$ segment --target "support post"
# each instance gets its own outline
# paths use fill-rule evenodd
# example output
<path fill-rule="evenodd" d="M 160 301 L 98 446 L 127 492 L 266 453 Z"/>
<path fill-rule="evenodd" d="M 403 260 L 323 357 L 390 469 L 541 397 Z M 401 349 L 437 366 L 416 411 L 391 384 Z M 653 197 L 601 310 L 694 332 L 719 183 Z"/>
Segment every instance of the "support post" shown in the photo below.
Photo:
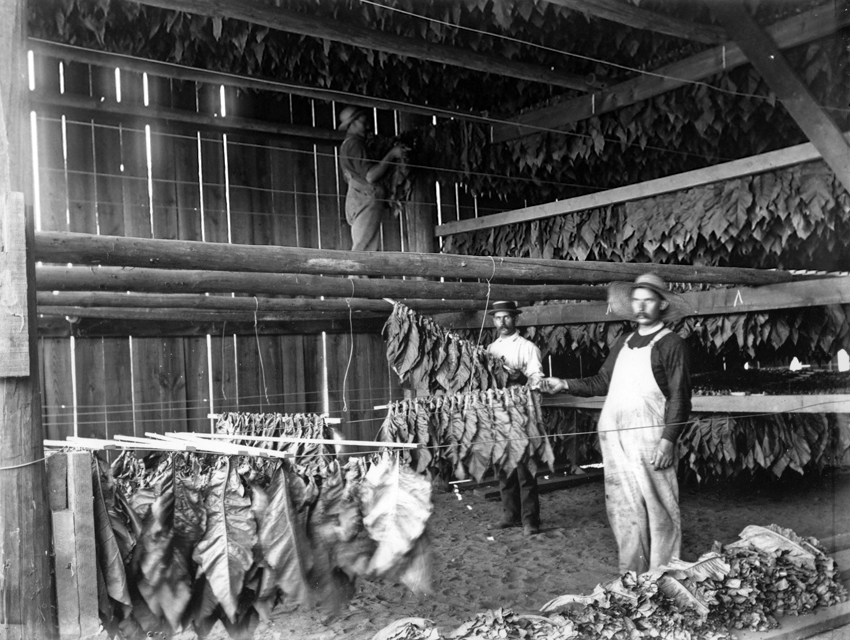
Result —
<path fill-rule="evenodd" d="M 426 173 L 415 170 L 413 175 L 412 201 L 405 206 L 405 214 L 404 227 L 407 238 L 406 247 L 408 251 L 416 253 L 431 253 L 435 252 L 434 232 L 437 220 L 437 210 L 436 193 L 433 176 L 430 172 Z M 425 117 L 408 114 L 400 114 L 400 122 L 403 130 L 408 130 L 428 124 Z"/>
<path fill-rule="evenodd" d="M 44 457 L 35 326 L 35 274 L 33 258 L 33 222 L 25 213 L 23 193 L 26 187 L 28 162 L 26 112 L 23 106 L 27 91 L 24 38 L 26 9 L 24 0 L 0 0 L 0 84 L 0 256 L 0 307 L 4 311 L 0 323 L 13 325 L 0 344 L 0 413 L 0 584 L 0 636 L 6 640 L 51 640 L 57 637 L 56 599 L 52 573 L 50 512 L 47 497 L 47 480 Z"/>

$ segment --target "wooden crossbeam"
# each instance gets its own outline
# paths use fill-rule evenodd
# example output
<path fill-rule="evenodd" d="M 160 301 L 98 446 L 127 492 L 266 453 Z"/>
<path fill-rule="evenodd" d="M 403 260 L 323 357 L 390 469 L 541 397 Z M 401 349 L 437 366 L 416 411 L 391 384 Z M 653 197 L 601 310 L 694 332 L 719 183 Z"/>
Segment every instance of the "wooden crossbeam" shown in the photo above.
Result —
<path fill-rule="evenodd" d="M 542 281 L 548 283 L 578 283 L 607 282 L 629 276 L 633 277 L 651 269 L 671 281 L 745 284 L 760 284 L 792 280 L 793 276 L 787 271 L 769 271 L 743 268 L 553 260 L 426 253 L 349 251 L 152 239 L 62 232 L 37 232 L 35 258 L 46 262 L 147 268 L 152 267 L 162 270 L 207 270 L 275 274 L 293 274 L 294 284 L 303 274 L 330 275 L 406 276 L 459 279 Z M 321 283 L 327 279 L 315 280 L 312 295 L 354 296 L 360 292 L 374 289 L 375 280 L 337 280 L 335 292 L 328 291 Z M 379 296 L 366 294 L 361 297 L 450 297 L 445 295 L 409 295 L 387 292 Z M 381 287 L 391 287 L 391 282 L 381 280 Z M 40 290 L 50 290 L 39 284 Z"/>
<path fill-rule="evenodd" d="M 542 131 L 564 128 L 568 124 L 610 112 L 642 101 L 693 82 L 700 81 L 746 63 L 747 59 L 742 50 L 734 43 L 727 43 L 653 70 L 651 75 L 641 75 L 592 94 L 575 98 L 524 113 L 513 120 L 513 124 L 501 124 L 493 127 L 492 139 L 496 144 Z M 767 27 L 767 32 L 780 48 L 788 48 L 828 36 L 850 24 L 850 12 L 837 10 L 837 5 L 826 3 L 807 12 Z"/>
<path fill-rule="evenodd" d="M 741 0 L 713 0 L 710 4 L 712 12 L 720 19 L 727 31 L 742 50 L 822 156 L 846 190 L 850 193 L 850 146 L 835 121 L 817 102 L 806 85 L 788 64 L 775 42 L 753 19 Z"/>
<path fill-rule="evenodd" d="M 603 19 L 638 29 L 647 30 L 679 38 L 714 44 L 726 41 L 725 32 L 716 26 L 678 19 L 655 11 L 650 11 L 620 0 L 547 0 L 548 2 Z"/>
<path fill-rule="evenodd" d="M 270 312 L 339 311 L 368 311 L 386 314 L 391 307 L 385 301 L 365 298 L 293 298 L 237 297 L 218 295 L 190 294 L 159 294 L 98 291 L 39 291 L 37 295 L 37 304 L 43 313 L 47 307 L 63 306 L 68 307 L 102 307 L 179 309 L 200 309 L 226 311 Z M 405 305 L 417 311 L 428 312 L 459 310 L 477 310 L 482 306 L 479 300 L 450 300 L 402 299 Z M 598 299 L 602 299 L 601 292 Z"/>
<path fill-rule="evenodd" d="M 491 124 L 492 117 L 483 116 L 369 96 L 362 95 L 239 74 L 225 73 L 107 52 L 37 39 L 28 38 L 28 47 L 39 55 L 103 67 L 114 68 L 166 78 L 268 92 L 312 98 L 329 102 L 335 101 L 368 108 L 375 108 L 428 116 L 438 116 Z"/>
<path fill-rule="evenodd" d="M 530 221 L 582 211 L 589 209 L 642 199 L 740 177 L 820 159 L 821 155 L 812 142 L 799 145 L 704 168 L 587 195 L 495 214 L 443 224 L 435 228 L 435 235 L 442 236 Z"/>
<path fill-rule="evenodd" d="M 681 296 L 690 304 L 695 316 L 743 313 L 834 304 L 850 304 L 850 276 L 839 276 L 801 282 L 784 283 L 755 287 L 715 289 L 710 291 L 685 293 Z M 610 314 L 607 303 L 576 303 L 524 307 L 520 323 L 524 326 L 574 324 L 623 321 Z M 435 321 L 447 328 L 479 328 L 485 319 L 481 312 L 473 313 L 450 313 L 434 315 Z"/>
<path fill-rule="evenodd" d="M 104 117 L 113 117 L 116 121 L 133 117 L 143 118 L 147 121 L 159 121 L 189 125 L 196 130 L 227 131 L 261 133 L 288 139 L 321 143 L 340 143 L 344 138 L 344 134 L 333 129 L 271 122 L 230 116 L 223 118 L 196 112 L 159 106 L 146 106 L 124 102 L 118 103 L 96 97 L 80 96 L 67 93 L 63 94 L 38 93 L 30 95 L 31 107 L 42 109 L 46 108 L 64 112 L 69 111 L 83 117 L 94 118 L 100 123 L 104 122 Z"/>
<path fill-rule="evenodd" d="M 205 0 L 144 0 L 141 4 L 158 7 L 173 11 L 184 11 L 191 14 L 239 20 L 273 29 L 390 53 L 397 55 L 466 68 L 472 70 L 580 90 L 588 90 L 590 86 L 586 78 L 554 70 L 547 67 L 512 61 L 501 57 L 484 55 L 455 47 L 429 42 L 423 39 L 404 37 L 323 17 L 319 17 L 254 0 L 230 0 L 226 2 L 209 2 Z"/>

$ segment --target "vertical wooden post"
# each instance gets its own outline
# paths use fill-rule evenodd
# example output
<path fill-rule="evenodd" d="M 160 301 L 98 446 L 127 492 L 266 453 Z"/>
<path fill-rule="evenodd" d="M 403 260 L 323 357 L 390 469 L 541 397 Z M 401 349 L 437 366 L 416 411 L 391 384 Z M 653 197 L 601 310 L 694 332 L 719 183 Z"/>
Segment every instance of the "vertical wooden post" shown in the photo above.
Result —
<path fill-rule="evenodd" d="M 37 344 L 35 334 L 35 274 L 33 257 L 33 220 L 26 216 L 22 194 L 26 188 L 30 154 L 26 143 L 28 130 L 24 105 L 27 88 L 26 76 L 25 31 L 26 8 L 24 0 L 0 0 L 0 59 L 5 61 L 0 67 L 0 256 L 0 294 L 1 324 L 11 326 L 0 344 L 0 505 L 0 637 L 8 640 L 53 638 L 57 637 L 56 600 L 51 571 L 51 526 L 42 440 L 43 434 L 38 378 Z"/>
<path fill-rule="evenodd" d="M 420 170 L 415 175 L 412 200 L 405 208 L 404 229 L 407 241 L 405 247 L 406 251 L 421 253 L 431 253 L 435 251 L 434 231 L 437 219 L 437 212 L 436 191 L 432 174 L 423 174 Z M 409 114 L 400 114 L 400 121 L 402 130 L 408 130 L 427 123 L 426 118 Z"/>

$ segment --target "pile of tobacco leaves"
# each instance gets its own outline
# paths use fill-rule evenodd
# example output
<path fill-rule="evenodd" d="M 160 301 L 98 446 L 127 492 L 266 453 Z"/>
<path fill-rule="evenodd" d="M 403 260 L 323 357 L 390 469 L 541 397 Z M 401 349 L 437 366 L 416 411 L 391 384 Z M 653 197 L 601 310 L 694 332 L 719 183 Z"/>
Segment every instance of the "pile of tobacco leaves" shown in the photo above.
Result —
<path fill-rule="evenodd" d="M 275 605 L 319 607 L 333 614 L 353 596 L 356 577 L 392 577 L 420 594 L 430 592 L 430 548 L 426 525 L 432 511 L 430 482 L 414 472 L 394 454 L 350 458 L 344 466 L 333 458 L 318 467 L 312 459 L 281 460 L 268 458 L 180 453 L 151 454 L 141 459 L 127 452 L 111 465 L 93 456 L 93 474 L 100 619 L 111 638 L 139 639 L 191 630 L 203 639 L 219 619 L 233 638 L 250 638 L 260 619 L 268 619 Z"/>
<path fill-rule="evenodd" d="M 725 640 L 734 638 L 733 631 L 745 629 L 762 631 L 779 626 L 777 617 L 803 614 L 847 600 L 847 591 L 837 580 L 838 572 L 833 560 L 815 538 L 799 538 L 793 531 L 773 525 L 765 527 L 752 525 L 744 529 L 738 541 L 726 546 L 716 543 L 711 551 L 692 563 L 675 560 L 665 567 L 638 575 L 629 571 L 610 583 L 598 585 L 591 595 L 566 595 L 555 598 L 541 607 L 542 615 L 518 615 L 507 609 L 492 610 L 479 614 L 445 635 L 427 621 L 410 617 L 396 622 L 377 633 L 372 640 L 416 640 L 525 638 L 533 640 L 634 640 L 640 638 L 655 638 L 671 640 Z"/>
<path fill-rule="evenodd" d="M 691 379 L 694 395 L 728 395 L 732 393 L 764 394 L 771 395 L 844 394 L 850 393 L 850 372 L 844 372 L 808 370 L 792 371 L 787 368 L 759 368 L 746 370 L 733 370 L 692 374 Z"/>

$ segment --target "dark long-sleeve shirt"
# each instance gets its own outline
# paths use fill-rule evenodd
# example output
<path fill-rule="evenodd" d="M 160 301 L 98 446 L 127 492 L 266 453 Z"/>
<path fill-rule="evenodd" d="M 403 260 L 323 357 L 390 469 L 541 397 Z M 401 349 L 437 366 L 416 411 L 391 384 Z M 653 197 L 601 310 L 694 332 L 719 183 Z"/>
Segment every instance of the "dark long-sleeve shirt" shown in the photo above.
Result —
<path fill-rule="evenodd" d="M 672 332 L 662 338 L 652 347 L 651 358 L 651 368 L 658 386 L 667 400 L 665 410 L 665 427 L 662 437 L 675 443 L 689 417 L 691 409 L 691 388 L 688 350 L 683 338 Z M 627 336 L 623 336 L 616 341 L 597 375 L 578 379 L 567 379 L 568 393 L 578 396 L 602 396 L 607 394 L 616 359 L 624 345 Z M 642 337 L 636 330 L 629 341 L 629 348 L 643 348 L 648 346 L 657 332 Z"/>

